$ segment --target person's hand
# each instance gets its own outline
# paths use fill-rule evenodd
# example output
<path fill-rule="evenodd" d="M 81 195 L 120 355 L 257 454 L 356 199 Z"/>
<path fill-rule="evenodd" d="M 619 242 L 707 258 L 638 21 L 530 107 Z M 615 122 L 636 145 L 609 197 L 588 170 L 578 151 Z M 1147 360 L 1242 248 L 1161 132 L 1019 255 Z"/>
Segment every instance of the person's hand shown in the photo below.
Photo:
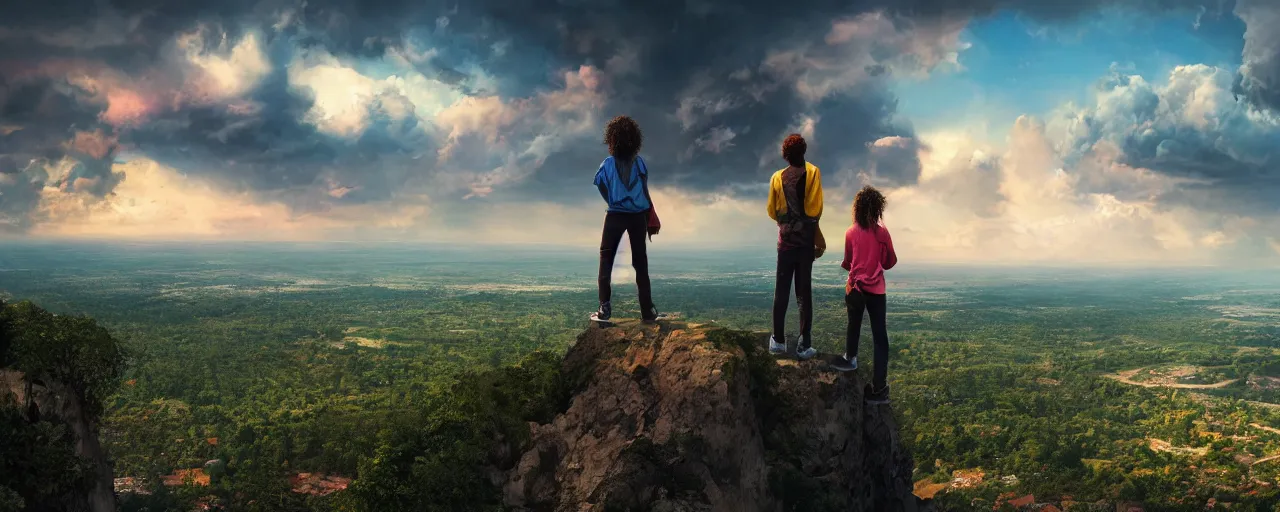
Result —
<path fill-rule="evenodd" d="M 820 258 L 825 252 L 826 247 L 818 244 L 815 248 L 814 253 L 815 260 Z"/>
<path fill-rule="evenodd" d="M 658 234 L 660 230 L 660 226 L 652 226 L 647 228 L 647 231 L 650 236 Z"/>

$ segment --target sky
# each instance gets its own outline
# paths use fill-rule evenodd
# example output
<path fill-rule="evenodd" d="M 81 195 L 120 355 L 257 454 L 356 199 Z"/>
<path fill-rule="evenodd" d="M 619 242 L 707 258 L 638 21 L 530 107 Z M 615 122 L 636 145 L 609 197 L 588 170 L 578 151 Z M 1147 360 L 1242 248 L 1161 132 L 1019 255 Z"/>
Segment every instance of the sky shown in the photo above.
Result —
<path fill-rule="evenodd" d="M 664 223 L 654 247 L 772 250 L 776 231 L 763 209 L 769 175 L 781 168 L 780 141 L 794 131 L 809 139 L 808 160 L 821 168 L 826 204 L 821 226 L 834 247 L 849 224 L 852 197 L 864 184 L 880 187 L 890 200 L 885 219 L 903 261 L 941 262 L 1252 266 L 1280 266 L 1280 2 L 1268 0 L 823 0 L 715 2 L 707 0 L 471 0 L 228 0 L 217 2 L 146 0 L 54 0 L 0 6 L 0 243 L 5 239 L 350 241 L 397 240 L 456 246 L 505 242 L 598 246 L 604 206 L 590 180 L 606 155 L 602 127 L 613 115 L 628 114 L 641 124 L 655 205 Z"/>

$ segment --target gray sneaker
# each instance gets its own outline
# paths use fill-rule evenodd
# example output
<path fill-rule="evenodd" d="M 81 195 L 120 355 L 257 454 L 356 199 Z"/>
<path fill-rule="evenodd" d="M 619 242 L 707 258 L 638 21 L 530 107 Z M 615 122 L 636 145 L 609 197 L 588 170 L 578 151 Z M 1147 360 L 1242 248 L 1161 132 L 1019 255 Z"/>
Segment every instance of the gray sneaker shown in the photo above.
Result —
<path fill-rule="evenodd" d="M 611 302 L 602 302 L 597 312 L 592 313 L 590 316 L 590 320 L 598 323 L 609 323 L 611 318 Z"/>
<path fill-rule="evenodd" d="M 809 360 L 817 355 L 816 349 L 811 346 L 811 339 L 807 339 L 803 335 L 798 338 L 796 357 L 800 360 Z"/>
<path fill-rule="evenodd" d="M 769 342 L 769 351 L 771 354 L 778 355 L 785 354 L 787 347 L 785 339 L 781 342 L 777 341 L 775 336 L 771 335 Z"/>

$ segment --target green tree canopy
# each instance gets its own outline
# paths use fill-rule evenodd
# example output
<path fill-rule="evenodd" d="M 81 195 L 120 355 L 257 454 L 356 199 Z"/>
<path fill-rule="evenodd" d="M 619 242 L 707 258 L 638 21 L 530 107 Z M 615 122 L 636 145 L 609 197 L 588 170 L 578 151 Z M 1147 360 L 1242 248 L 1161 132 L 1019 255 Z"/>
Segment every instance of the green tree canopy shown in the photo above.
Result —
<path fill-rule="evenodd" d="M 117 389 L 124 364 L 124 353 L 119 343 L 93 319 L 83 316 L 55 315 L 28 301 L 24 301 L 0 307 L 0 340 L 0 348 L 4 349 L 3 361 L 6 368 L 24 372 L 28 381 L 55 381 L 70 386 L 88 406 L 88 413 L 96 418 L 101 412 L 103 403 Z"/>

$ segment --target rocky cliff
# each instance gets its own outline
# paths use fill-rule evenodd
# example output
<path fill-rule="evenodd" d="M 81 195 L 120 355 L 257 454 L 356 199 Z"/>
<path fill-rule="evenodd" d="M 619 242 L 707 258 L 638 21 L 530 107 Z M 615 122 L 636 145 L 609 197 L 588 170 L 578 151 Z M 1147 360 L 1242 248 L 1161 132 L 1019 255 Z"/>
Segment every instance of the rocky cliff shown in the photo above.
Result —
<path fill-rule="evenodd" d="M 89 462 L 92 468 L 91 487 L 82 495 L 69 495 L 62 498 L 67 509 L 97 512 L 113 512 L 116 508 L 112 476 L 112 468 L 98 437 L 98 427 L 96 419 L 87 413 L 84 401 L 71 386 L 55 381 L 46 382 L 28 379 L 22 372 L 0 369 L 0 407 L 15 404 L 22 407 L 23 415 L 27 421 L 34 422 L 42 419 L 63 424 L 70 430 L 75 441 L 75 454 Z"/>
<path fill-rule="evenodd" d="M 914 511 L 923 508 L 912 494 L 913 460 L 900 444 L 890 405 L 870 406 L 863 402 L 863 383 L 857 373 L 843 374 L 829 370 L 823 359 L 804 362 L 770 356 L 764 348 L 767 336 L 679 323 L 648 326 L 637 323 L 621 323 L 611 328 L 589 327 L 565 357 L 562 370 L 573 392 L 569 408 L 548 424 L 531 424 L 531 446 L 505 476 L 504 499 L 512 509 L 536 511 L 646 510 L 663 511 L 748 511 L 819 510 Z"/>

